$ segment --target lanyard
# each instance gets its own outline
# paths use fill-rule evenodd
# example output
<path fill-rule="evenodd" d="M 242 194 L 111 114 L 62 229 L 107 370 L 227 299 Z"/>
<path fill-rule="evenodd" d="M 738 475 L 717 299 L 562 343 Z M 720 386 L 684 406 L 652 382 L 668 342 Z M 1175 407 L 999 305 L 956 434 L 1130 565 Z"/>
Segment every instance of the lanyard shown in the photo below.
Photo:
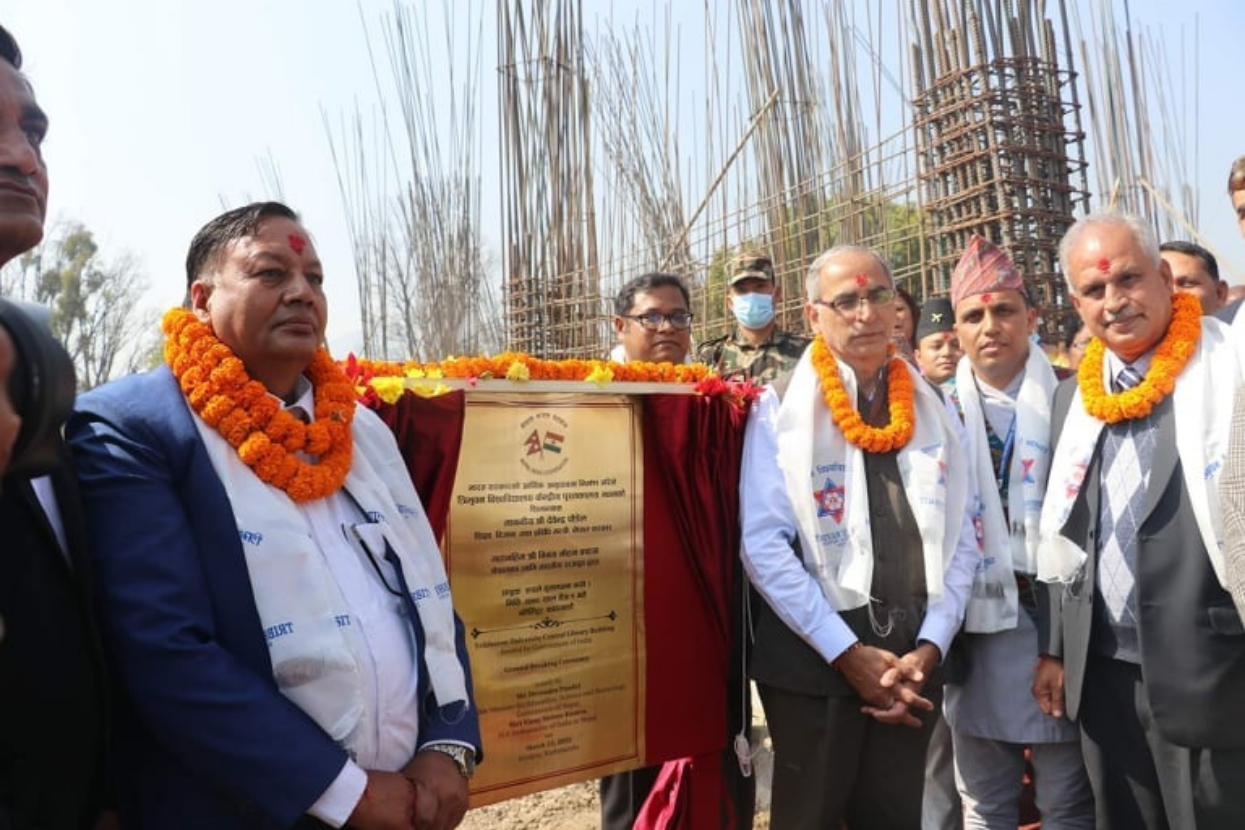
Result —
<path fill-rule="evenodd" d="M 1016 415 L 1014 411 L 1004 443 L 996 475 L 997 484 L 1000 494 L 1006 493 L 1009 480 L 1009 473 L 1015 438 Z"/>

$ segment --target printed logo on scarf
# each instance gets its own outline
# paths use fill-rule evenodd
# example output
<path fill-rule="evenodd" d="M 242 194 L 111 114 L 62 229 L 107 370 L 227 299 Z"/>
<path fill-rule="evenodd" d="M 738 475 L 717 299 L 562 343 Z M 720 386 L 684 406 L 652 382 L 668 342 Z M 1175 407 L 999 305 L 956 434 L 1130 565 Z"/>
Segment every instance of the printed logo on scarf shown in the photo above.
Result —
<path fill-rule="evenodd" d="M 828 516 L 832 517 L 836 523 L 841 524 L 845 507 L 844 487 L 836 486 L 831 479 L 827 477 L 823 489 L 816 491 L 814 496 L 817 506 L 817 518 Z"/>
<path fill-rule="evenodd" d="M 1073 498 L 1080 492 L 1083 481 L 1087 471 L 1087 464 L 1083 462 L 1078 462 L 1073 465 L 1072 470 L 1066 482 L 1066 494 L 1069 499 Z"/>

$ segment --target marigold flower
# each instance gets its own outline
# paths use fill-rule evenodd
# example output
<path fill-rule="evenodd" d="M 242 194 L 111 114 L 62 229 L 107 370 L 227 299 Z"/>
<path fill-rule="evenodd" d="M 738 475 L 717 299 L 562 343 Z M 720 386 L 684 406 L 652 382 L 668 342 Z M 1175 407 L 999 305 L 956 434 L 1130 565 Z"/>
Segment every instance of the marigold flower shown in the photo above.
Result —
<path fill-rule="evenodd" d="M 404 391 L 405 381 L 402 377 L 383 376 L 371 378 L 370 384 L 382 401 L 388 404 L 395 404 L 401 397 Z"/>
<path fill-rule="evenodd" d="M 586 381 L 593 383 L 599 386 L 603 387 L 613 381 L 614 377 L 614 373 L 608 365 L 602 364 L 596 364 L 590 371 L 585 378 Z"/>

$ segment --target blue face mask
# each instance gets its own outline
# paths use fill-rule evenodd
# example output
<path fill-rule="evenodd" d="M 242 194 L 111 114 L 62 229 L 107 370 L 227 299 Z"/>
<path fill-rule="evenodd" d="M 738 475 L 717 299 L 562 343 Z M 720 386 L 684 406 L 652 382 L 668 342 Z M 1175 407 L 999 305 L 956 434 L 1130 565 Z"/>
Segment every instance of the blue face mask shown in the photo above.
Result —
<path fill-rule="evenodd" d="M 774 319 L 774 313 L 773 296 L 768 294 L 753 293 L 732 296 L 732 308 L 734 316 L 743 327 L 750 329 L 762 329 Z"/>

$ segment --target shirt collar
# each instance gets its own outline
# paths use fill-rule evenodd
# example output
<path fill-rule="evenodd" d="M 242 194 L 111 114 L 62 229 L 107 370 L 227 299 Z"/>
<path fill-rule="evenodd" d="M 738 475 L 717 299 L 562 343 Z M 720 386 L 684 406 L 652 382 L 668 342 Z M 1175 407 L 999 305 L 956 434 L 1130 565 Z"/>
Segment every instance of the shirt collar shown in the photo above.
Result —
<path fill-rule="evenodd" d="M 1142 379 L 1146 376 L 1154 355 L 1155 349 L 1151 349 L 1131 363 L 1127 363 L 1109 349 L 1105 349 L 1104 369 L 1106 376 L 1103 382 L 1107 384 L 1108 391 L 1111 387 L 1110 384 L 1126 366 L 1131 366 Z"/>
<path fill-rule="evenodd" d="M 282 408 L 289 412 L 296 417 L 300 417 L 299 412 L 306 416 L 305 420 L 308 424 L 315 420 L 315 413 L 314 386 L 305 375 L 299 375 L 296 382 L 295 390 L 296 398 L 294 403 L 286 405 L 282 400 Z"/>

